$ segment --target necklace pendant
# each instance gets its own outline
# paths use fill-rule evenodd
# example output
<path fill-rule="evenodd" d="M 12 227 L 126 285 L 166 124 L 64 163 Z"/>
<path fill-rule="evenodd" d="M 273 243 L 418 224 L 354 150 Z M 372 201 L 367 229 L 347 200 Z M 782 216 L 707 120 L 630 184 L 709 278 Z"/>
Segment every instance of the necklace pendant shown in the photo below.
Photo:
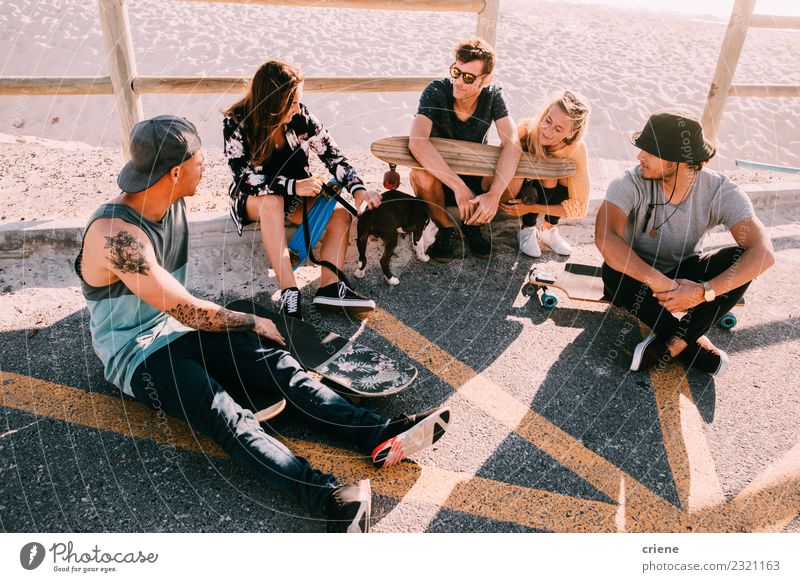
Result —
<path fill-rule="evenodd" d="M 656 238 L 657 234 L 657 230 L 655 229 L 651 229 L 649 232 L 650 239 L 651 238 Z"/>

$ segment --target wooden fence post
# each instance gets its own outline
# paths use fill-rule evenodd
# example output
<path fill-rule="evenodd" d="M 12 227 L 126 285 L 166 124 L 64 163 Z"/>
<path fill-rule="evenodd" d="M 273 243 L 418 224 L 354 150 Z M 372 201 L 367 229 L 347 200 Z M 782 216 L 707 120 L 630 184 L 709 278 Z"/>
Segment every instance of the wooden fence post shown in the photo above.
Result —
<path fill-rule="evenodd" d="M 754 8 L 756 0 L 736 0 L 722 45 L 709 91 L 702 119 L 702 123 L 706 137 L 711 141 L 715 140 L 727 98 L 728 98 L 733 79 L 742 50 Z"/>
<path fill-rule="evenodd" d="M 485 0 L 485 4 L 484 8 L 477 16 L 477 25 L 476 32 L 477 36 L 482 38 L 494 47 L 496 43 L 497 35 L 497 27 L 500 9 L 500 0 Z"/>
<path fill-rule="evenodd" d="M 129 137 L 134 125 L 144 117 L 140 97 L 134 92 L 132 83 L 137 73 L 133 50 L 126 0 L 98 0 L 101 26 L 106 48 L 106 59 L 114 95 L 121 132 L 123 151 L 126 160 L 130 158 L 129 145 Z"/>

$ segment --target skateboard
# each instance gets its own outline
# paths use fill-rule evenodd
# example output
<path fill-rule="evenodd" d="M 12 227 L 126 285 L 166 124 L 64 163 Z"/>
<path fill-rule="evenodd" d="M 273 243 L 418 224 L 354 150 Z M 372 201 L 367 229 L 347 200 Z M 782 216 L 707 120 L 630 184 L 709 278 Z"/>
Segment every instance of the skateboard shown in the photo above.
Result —
<path fill-rule="evenodd" d="M 400 363 L 368 347 L 306 322 L 282 315 L 249 299 L 232 301 L 226 307 L 231 310 L 253 314 L 273 320 L 286 342 L 286 350 L 307 370 L 311 370 L 336 385 L 335 389 L 356 397 L 379 397 L 397 393 L 409 387 L 419 374 L 415 367 L 407 363 Z"/>
<path fill-rule="evenodd" d="M 430 138 L 431 142 L 450 167 L 459 175 L 482 176 L 493 176 L 496 171 L 496 165 L 501 151 L 501 147 L 478 143 L 440 138 Z M 399 185 L 399 176 L 395 171 L 397 165 L 417 169 L 424 169 L 408 149 L 409 136 L 398 136 L 377 140 L 371 144 L 371 151 L 373 155 L 389 164 L 390 168 L 384 178 L 384 186 L 388 189 L 396 189 Z M 515 174 L 517 178 L 543 179 L 568 177 L 575 173 L 575 165 L 573 161 L 556 159 L 546 160 L 535 160 L 530 154 L 523 152 Z"/>
<path fill-rule="evenodd" d="M 523 293 L 529 296 L 536 295 L 541 288 L 542 293 L 540 298 L 542 306 L 549 310 L 554 309 L 558 303 L 558 298 L 549 292 L 550 288 L 558 289 L 565 293 L 569 299 L 579 301 L 586 301 L 602 303 L 611 303 L 611 299 L 605 295 L 600 267 L 567 262 L 564 267 L 564 273 L 559 276 L 536 267 L 532 268 L 522 289 Z M 735 327 L 737 323 L 737 317 L 729 311 L 718 320 L 718 324 L 722 329 L 729 330 Z M 744 298 L 737 305 L 744 305 Z"/>
<path fill-rule="evenodd" d="M 273 404 L 254 413 L 257 421 L 261 424 L 267 422 L 279 414 L 285 409 L 286 403 L 286 399 L 282 399 L 276 403 Z"/>
<path fill-rule="evenodd" d="M 342 187 L 336 180 L 331 180 L 321 190 L 319 198 L 308 212 L 308 226 L 304 222 L 300 224 L 288 246 L 293 271 L 297 269 L 309 258 L 309 249 L 306 245 L 305 238 L 305 231 L 307 227 L 309 231 L 310 248 L 314 248 L 322 236 L 336 206 Z"/>

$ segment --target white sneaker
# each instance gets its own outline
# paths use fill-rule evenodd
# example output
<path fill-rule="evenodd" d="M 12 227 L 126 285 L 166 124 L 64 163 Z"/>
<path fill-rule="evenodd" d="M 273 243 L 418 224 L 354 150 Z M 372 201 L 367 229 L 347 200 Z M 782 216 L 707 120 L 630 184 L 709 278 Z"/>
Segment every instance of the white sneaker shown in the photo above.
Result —
<path fill-rule="evenodd" d="M 531 257 L 536 258 L 540 257 L 542 253 L 539 241 L 539 232 L 537 226 L 532 226 L 530 227 L 521 227 L 518 233 L 518 238 L 519 250 L 523 253 Z"/>
<path fill-rule="evenodd" d="M 543 229 L 540 235 L 541 241 L 549 247 L 555 252 L 560 255 L 569 256 L 572 251 L 572 247 L 560 234 L 557 227 L 554 226 L 546 230 Z"/>

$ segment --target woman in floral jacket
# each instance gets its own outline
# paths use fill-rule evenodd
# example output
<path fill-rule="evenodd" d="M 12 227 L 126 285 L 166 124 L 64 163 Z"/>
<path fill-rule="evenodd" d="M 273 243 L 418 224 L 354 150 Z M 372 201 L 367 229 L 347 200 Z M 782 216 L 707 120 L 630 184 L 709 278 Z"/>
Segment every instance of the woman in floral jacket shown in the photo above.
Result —
<path fill-rule="evenodd" d="M 253 79 L 248 93 L 225 112 L 223 133 L 225 154 L 233 175 L 233 181 L 230 187 L 230 213 L 241 236 L 243 224 L 258 221 L 267 258 L 275 272 L 281 289 L 280 311 L 291 316 L 301 318 L 300 297 L 291 266 L 285 233 L 284 218 L 298 225 L 302 219 L 302 197 L 307 197 L 310 204 L 317 200 L 324 182 L 320 177 L 311 175 L 309 164 L 309 149 L 316 154 L 332 174 L 355 198 L 357 208 L 366 202 L 370 209 L 380 204 L 380 195 L 373 191 L 368 191 L 326 130 L 301 102 L 303 95 L 303 75 L 297 68 L 280 61 L 269 61 L 260 67 Z M 319 288 L 313 300 L 314 304 L 358 310 L 374 309 L 375 303 L 351 290 L 332 270 L 323 267 Z M 345 209 L 339 206 L 334 211 L 325 231 L 320 258 L 342 268 L 346 257 L 351 216 Z"/>

